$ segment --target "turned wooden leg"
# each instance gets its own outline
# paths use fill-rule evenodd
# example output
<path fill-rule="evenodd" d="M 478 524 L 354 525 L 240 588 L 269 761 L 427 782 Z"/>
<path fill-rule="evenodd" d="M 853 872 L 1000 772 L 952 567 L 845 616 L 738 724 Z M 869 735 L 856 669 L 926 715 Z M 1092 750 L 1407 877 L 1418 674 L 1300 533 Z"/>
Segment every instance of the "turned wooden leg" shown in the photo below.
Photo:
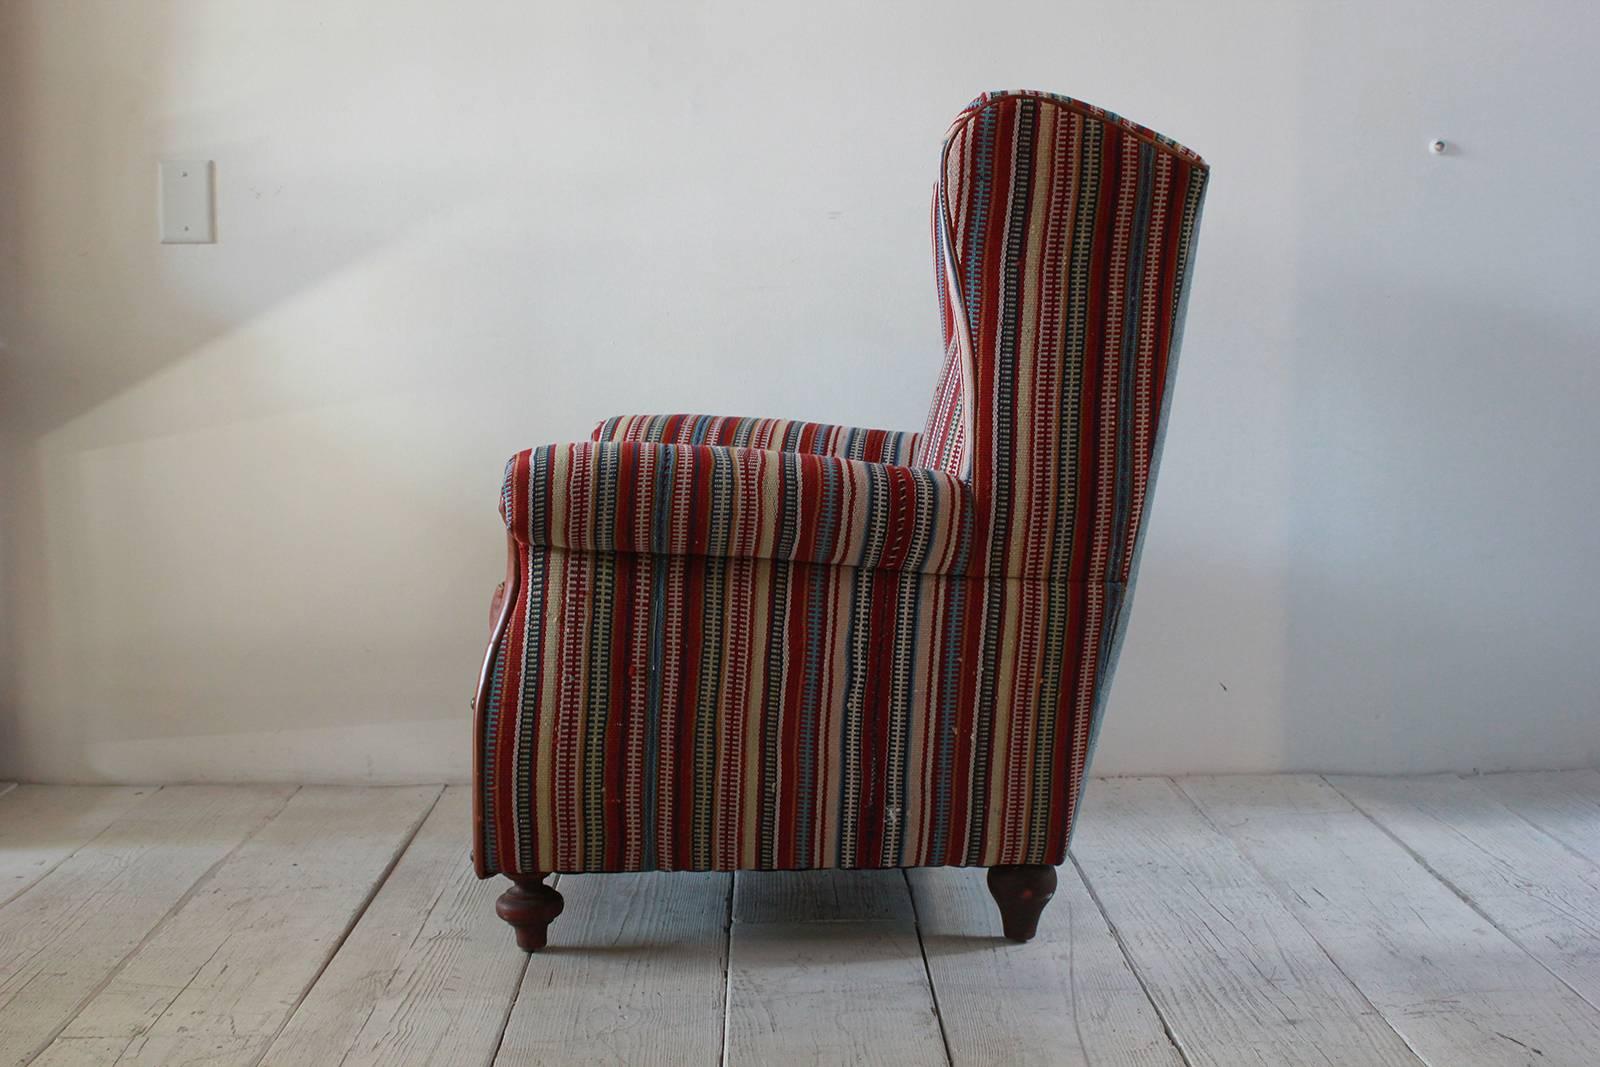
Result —
<path fill-rule="evenodd" d="M 987 885 L 1000 909 L 1005 937 L 1013 941 L 1027 942 L 1035 936 L 1040 915 L 1052 897 L 1057 886 L 1057 875 L 1054 867 L 1046 865 L 1013 865 L 992 867 L 988 870 Z"/>
<path fill-rule="evenodd" d="M 518 946 L 525 951 L 534 952 L 546 946 L 548 925 L 563 911 L 564 902 L 559 892 L 542 881 L 547 875 L 535 874 L 526 876 L 510 876 L 514 884 L 496 900 L 496 912 L 499 917 L 513 926 Z"/>

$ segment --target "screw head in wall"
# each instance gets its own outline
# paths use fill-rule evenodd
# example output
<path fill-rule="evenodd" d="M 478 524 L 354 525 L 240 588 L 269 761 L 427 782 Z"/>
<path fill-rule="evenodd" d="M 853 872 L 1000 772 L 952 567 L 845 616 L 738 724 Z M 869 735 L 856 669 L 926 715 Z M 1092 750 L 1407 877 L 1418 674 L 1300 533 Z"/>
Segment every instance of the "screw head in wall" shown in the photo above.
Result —
<path fill-rule="evenodd" d="M 1431 154 L 1438 155 L 1444 154 L 1448 149 L 1448 145 L 1446 141 L 1442 139 L 1433 139 L 1429 145 L 1429 150 Z"/>

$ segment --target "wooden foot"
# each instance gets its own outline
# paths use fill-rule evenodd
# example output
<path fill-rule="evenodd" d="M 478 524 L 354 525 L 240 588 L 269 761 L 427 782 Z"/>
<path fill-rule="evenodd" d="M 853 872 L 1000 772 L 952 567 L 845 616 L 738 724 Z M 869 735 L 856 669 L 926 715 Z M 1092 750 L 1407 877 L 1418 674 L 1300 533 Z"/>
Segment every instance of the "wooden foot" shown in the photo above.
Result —
<path fill-rule="evenodd" d="M 1035 936 L 1040 915 L 1052 897 L 1057 886 L 1057 875 L 1054 867 L 1046 865 L 994 866 L 988 870 L 987 885 L 1000 909 L 1005 937 L 1013 941 L 1027 942 Z"/>
<path fill-rule="evenodd" d="M 514 884 L 496 900 L 496 915 L 514 927 L 518 947 L 525 951 L 534 952 L 546 946 L 548 925 L 563 911 L 564 902 L 559 892 L 542 882 L 547 875 L 534 874 L 526 876 L 510 876 Z"/>

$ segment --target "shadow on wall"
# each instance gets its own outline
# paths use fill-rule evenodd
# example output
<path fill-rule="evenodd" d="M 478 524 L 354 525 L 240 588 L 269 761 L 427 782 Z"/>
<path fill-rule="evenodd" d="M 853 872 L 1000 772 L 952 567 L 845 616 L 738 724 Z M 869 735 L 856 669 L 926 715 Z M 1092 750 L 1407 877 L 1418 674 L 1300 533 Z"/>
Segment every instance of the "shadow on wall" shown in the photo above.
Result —
<path fill-rule="evenodd" d="M 437 720 L 443 705 L 408 669 L 438 623 L 422 606 L 448 589 L 474 577 L 496 573 L 492 510 L 481 505 L 467 524 L 454 500 L 420 493 L 404 467 L 417 459 L 387 445 L 407 433 L 408 413 L 385 399 L 451 372 L 448 361 L 384 342 L 406 324 L 365 311 L 408 301 L 372 290 L 373 267 L 406 260 L 415 239 L 472 197 L 473 188 L 407 139 L 369 133 L 361 167 L 340 166 L 381 100 L 369 80 L 336 63 L 311 63 L 293 83 L 244 68 L 219 80 L 191 40 L 227 13 L 169 7 L 11 4 L 3 17 L 5 241 L 4 421 L 9 430 L 0 589 L 6 611 L 0 773 L 27 775 L 13 760 L 32 752 L 55 766 L 91 764 L 77 773 L 129 780 L 162 775 L 159 759 L 121 757 L 121 743 L 213 731 L 271 738 L 295 723 L 322 727 L 335 709 L 310 705 L 311 677 L 392 679 L 368 688 L 374 717 L 414 704 Z M 343 498 L 354 508 L 401 499 L 405 523 L 467 526 L 459 543 L 484 547 L 439 564 L 387 599 L 366 594 L 418 547 L 407 542 L 362 554 L 361 516 L 326 506 Z M 156 166 L 160 158 L 215 158 L 220 244 L 164 247 L 157 240 Z M 460 633 L 463 694 L 474 666 L 476 629 L 463 623 Z M 432 417 L 461 424 L 472 417 L 457 399 L 438 397 Z M 302 96 L 294 147 L 272 129 Z M 413 625 L 387 621 L 412 597 L 420 601 Z M 186 77 L 229 86 L 227 93 L 191 93 Z M 475 502 L 492 494 L 493 463 L 472 489 Z M 280 753 L 278 777 L 294 777 L 294 759 Z M 372 624 L 390 632 L 381 644 L 362 636 Z M 408 302 L 425 315 L 430 295 L 419 291 Z"/>
<path fill-rule="evenodd" d="M 769 97 L 724 91 L 731 74 L 697 64 L 727 23 L 721 14 L 473 4 L 469 14 L 438 5 L 64 5 L 35 0 L 14 5 L 18 115 L 17 414 L 27 427 L 22 534 L 7 569 L 19 587 L 15 741 L 5 754 L 54 779 L 149 781 L 198 778 L 398 781 L 466 776 L 470 692 L 481 654 L 486 600 L 502 569 L 494 508 L 500 466 L 515 447 L 585 433 L 592 421 L 645 402 L 673 407 L 740 396 L 758 413 L 850 419 L 828 399 L 892 393 L 902 376 L 887 353 L 916 351 L 914 426 L 938 360 L 924 234 L 927 169 L 911 172 L 912 193 L 859 181 L 858 168 L 887 171 L 909 142 L 932 157 L 941 122 L 968 97 L 965 86 L 932 121 L 889 124 L 867 147 L 809 166 L 838 123 L 779 74 Z M 216 159 L 220 244 L 164 247 L 156 243 L 155 164 L 161 158 Z M 857 380 L 816 371 L 818 350 L 846 370 L 864 335 L 879 350 Z M 778 368 L 764 394 L 745 377 L 753 350 Z M 864 260 L 848 281 L 827 273 L 844 253 Z M 827 213 L 865 220 L 845 238 Z M 735 131 L 739 151 L 707 168 Z M 835 33 L 827 20 L 811 20 L 819 41 Z M 627 374 L 595 373 L 614 360 Z"/>
<path fill-rule="evenodd" d="M 473 193 L 443 161 L 377 135 L 362 146 L 364 171 L 342 167 L 375 104 L 371 74 L 358 75 L 338 64 L 308 64 L 292 82 L 245 66 L 224 77 L 205 69 L 202 41 L 236 15 L 139 5 L 91 11 L 44 4 L 11 5 L 11 151 L 16 257 L 7 418 L 36 439 L 94 412 L 77 441 L 91 447 L 150 432 L 155 418 L 106 408 L 110 402 L 224 338 L 252 343 L 230 346 L 230 365 L 197 371 L 171 398 L 160 423 L 172 432 L 270 414 L 313 397 L 326 403 L 373 390 L 376 365 L 343 343 L 383 331 L 383 322 L 363 322 L 360 330 L 331 331 L 323 351 L 283 346 L 253 322 L 397 242 Z M 156 166 L 164 158 L 213 158 L 218 164 L 219 245 L 169 246 L 158 244 Z M 283 145 L 282 112 L 294 114 L 299 143 Z M 211 92 L 195 94 L 191 81 L 210 82 Z M 349 204 L 380 205 L 378 210 L 344 211 Z M 386 145 L 393 159 L 365 158 Z"/>

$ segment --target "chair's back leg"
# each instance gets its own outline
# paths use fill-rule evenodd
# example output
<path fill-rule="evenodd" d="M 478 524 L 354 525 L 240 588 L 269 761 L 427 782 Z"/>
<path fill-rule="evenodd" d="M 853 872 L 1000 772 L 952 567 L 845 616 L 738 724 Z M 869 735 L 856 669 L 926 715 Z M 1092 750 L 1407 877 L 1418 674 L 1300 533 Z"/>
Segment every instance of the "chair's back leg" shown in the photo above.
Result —
<path fill-rule="evenodd" d="M 989 868 L 987 876 L 988 888 L 999 906 L 1005 936 L 1013 941 L 1026 942 L 1035 936 L 1040 915 L 1052 897 L 1057 886 L 1057 875 L 1054 867 L 1046 865 L 1010 865 Z"/>

